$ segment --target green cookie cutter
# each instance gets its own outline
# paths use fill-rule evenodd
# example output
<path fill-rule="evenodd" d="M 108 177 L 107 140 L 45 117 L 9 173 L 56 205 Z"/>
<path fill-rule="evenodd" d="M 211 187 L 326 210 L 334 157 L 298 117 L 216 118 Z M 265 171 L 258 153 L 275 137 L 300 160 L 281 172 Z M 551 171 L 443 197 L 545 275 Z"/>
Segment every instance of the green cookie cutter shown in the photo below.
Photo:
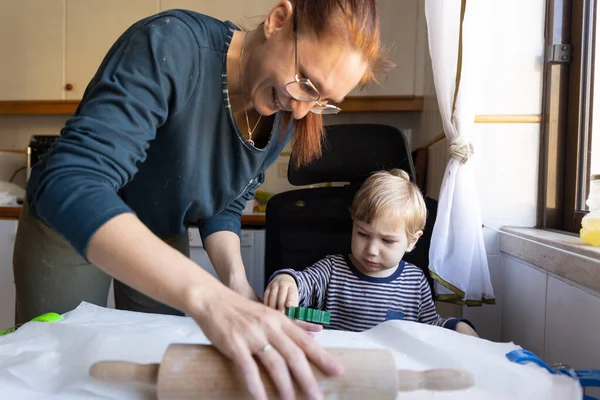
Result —
<path fill-rule="evenodd" d="M 61 321 L 63 318 L 63 316 L 59 314 L 53 312 L 49 312 L 41 315 L 32 319 L 31 321 L 38 322 L 49 322 L 49 323 Z M 21 325 L 17 325 L 13 327 L 6 330 L 0 330 L 0 336 L 3 336 L 11 333 L 17 330 L 17 328 Z"/>
<path fill-rule="evenodd" d="M 291 318 L 314 323 L 325 325 L 330 323 L 330 312 L 310 308 L 300 307 L 288 307 L 286 310 L 286 315 Z"/>

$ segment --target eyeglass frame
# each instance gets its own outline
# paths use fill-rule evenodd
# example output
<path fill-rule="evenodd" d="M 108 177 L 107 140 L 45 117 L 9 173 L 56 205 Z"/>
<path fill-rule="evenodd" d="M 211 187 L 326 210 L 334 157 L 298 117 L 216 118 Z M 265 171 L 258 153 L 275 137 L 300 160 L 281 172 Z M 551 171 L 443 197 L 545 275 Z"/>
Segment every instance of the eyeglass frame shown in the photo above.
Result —
<path fill-rule="evenodd" d="M 299 101 L 306 101 L 298 98 L 289 91 L 288 86 L 295 84 L 304 85 L 308 85 L 317 95 L 317 99 L 307 101 L 314 101 L 317 104 L 308 111 L 318 114 L 336 114 L 343 110 L 335 105 L 327 102 L 323 103 L 319 102 L 320 97 L 320 93 L 311 81 L 307 78 L 300 78 L 298 74 L 298 64 L 297 33 L 296 15 L 294 10 L 293 19 L 294 48 L 295 70 L 294 80 L 285 85 L 286 90 L 290 96 Z"/>

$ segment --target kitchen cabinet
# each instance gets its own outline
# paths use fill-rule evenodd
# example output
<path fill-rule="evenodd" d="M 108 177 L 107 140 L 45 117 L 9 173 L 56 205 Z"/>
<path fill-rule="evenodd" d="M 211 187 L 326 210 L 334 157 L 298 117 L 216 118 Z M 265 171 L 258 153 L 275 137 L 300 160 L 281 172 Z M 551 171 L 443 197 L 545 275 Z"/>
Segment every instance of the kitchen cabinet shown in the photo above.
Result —
<path fill-rule="evenodd" d="M 63 61 L 64 45 L 63 34 L 65 9 L 63 0 L 24 0 L 20 1 L 11 0 L 0 2 L 0 80 L 0 100 L 54 100 L 63 98 Z"/>
<path fill-rule="evenodd" d="M 80 100 L 87 85 L 93 76 L 107 51 L 120 34 L 134 22 L 158 11 L 158 3 L 152 0 L 129 0 L 125 2 L 118 0 L 9 0 L 0 2 L 0 51 L 3 56 L 0 66 L 0 100 L 6 101 L 61 100 Z"/>
<path fill-rule="evenodd" d="M 210 0 L 78 0 L 7 0 L 0 2 L 0 49 L 3 59 L 0 69 L 0 114 L 68 114 L 74 111 L 86 88 L 108 50 L 121 33 L 138 20 L 160 11 L 176 8 L 189 9 L 231 21 L 239 26 L 251 29 L 259 24 L 270 9 L 277 4 L 278 0 L 225 0 L 218 2 Z M 382 42 L 389 50 L 389 56 L 398 67 L 379 77 L 380 85 L 373 84 L 363 90 L 354 89 L 341 107 L 347 112 L 364 111 L 421 111 L 423 106 L 423 73 L 426 56 L 426 28 L 422 0 L 379 0 Z"/>
<path fill-rule="evenodd" d="M 12 261 L 13 250 L 16 236 L 17 226 L 17 220 L 0 220 L 0 330 L 8 329 L 14 325 L 15 319 L 15 291 Z"/>
<path fill-rule="evenodd" d="M 158 12 L 157 2 L 148 0 L 128 0 L 124 2 L 120 0 L 66 0 L 65 63 L 65 100 L 81 99 L 86 87 L 98 68 L 104 56 L 119 36 L 130 26 L 137 21 Z"/>

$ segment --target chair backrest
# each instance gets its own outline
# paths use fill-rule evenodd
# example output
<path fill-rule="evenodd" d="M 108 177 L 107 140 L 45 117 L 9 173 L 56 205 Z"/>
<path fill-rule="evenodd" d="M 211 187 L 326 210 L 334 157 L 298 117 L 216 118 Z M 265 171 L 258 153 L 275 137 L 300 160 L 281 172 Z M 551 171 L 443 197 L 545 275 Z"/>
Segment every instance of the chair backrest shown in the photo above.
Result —
<path fill-rule="evenodd" d="M 288 180 L 294 185 L 310 185 L 330 182 L 334 183 L 345 182 L 345 186 L 338 186 L 300 189 L 279 193 L 269 200 L 266 211 L 265 283 L 276 270 L 284 268 L 303 269 L 329 254 L 350 253 L 352 224 L 349 209 L 355 193 L 368 176 L 378 170 L 398 168 L 405 170 L 415 181 L 415 171 L 410 149 L 406 138 L 402 132 L 390 126 L 373 124 L 346 124 L 327 126 L 327 138 L 322 157 L 306 166 L 295 168 L 291 161 L 288 170 Z M 411 254 L 407 254 L 405 260 L 426 269 L 428 262 L 428 253 L 429 243 L 425 234 Z M 428 208 L 435 206 L 433 199 L 427 199 Z"/>
<path fill-rule="evenodd" d="M 288 171 L 288 179 L 291 184 L 298 186 L 330 182 L 348 182 L 361 184 L 373 171 L 396 168 L 402 169 L 410 174 L 412 181 L 416 179 L 415 168 L 407 139 L 402 132 L 392 126 L 373 124 L 343 124 L 328 126 L 322 157 L 307 165 L 296 169 L 291 162 Z"/>

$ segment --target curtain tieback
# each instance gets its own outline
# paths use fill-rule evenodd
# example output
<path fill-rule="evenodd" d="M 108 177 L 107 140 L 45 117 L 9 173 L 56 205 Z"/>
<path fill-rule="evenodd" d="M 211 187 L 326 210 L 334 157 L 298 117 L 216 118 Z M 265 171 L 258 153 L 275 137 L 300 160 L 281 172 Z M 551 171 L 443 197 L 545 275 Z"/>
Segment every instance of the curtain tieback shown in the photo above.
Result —
<path fill-rule="evenodd" d="M 466 137 L 460 136 L 450 141 L 448 152 L 449 157 L 453 158 L 461 162 L 461 164 L 465 164 L 474 152 L 474 147 L 470 139 Z"/>

